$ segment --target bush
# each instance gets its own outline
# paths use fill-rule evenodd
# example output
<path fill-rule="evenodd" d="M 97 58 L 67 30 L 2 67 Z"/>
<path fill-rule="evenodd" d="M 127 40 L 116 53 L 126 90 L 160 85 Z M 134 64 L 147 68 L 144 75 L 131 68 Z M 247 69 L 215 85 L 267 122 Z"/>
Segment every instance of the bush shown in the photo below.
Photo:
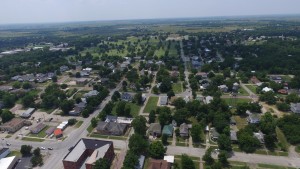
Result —
<path fill-rule="evenodd" d="M 78 121 L 74 118 L 68 120 L 68 125 L 72 126 L 73 125 Z"/>

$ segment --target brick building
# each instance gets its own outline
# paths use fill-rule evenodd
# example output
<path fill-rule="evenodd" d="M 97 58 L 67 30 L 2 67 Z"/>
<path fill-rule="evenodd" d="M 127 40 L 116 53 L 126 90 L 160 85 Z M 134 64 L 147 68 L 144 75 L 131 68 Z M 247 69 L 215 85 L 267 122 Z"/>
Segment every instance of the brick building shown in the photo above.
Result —
<path fill-rule="evenodd" d="M 86 169 L 92 169 L 95 162 L 101 158 L 107 159 L 108 160 L 112 162 L 112 161 L 114 157 L 114 151 L 113 142 L 94 139 L 89 139 L 81 138 L 76 144 L 72 150 L 64 157 L 63 162 L 64 169 L 80 169 L 84 164 Z"/>

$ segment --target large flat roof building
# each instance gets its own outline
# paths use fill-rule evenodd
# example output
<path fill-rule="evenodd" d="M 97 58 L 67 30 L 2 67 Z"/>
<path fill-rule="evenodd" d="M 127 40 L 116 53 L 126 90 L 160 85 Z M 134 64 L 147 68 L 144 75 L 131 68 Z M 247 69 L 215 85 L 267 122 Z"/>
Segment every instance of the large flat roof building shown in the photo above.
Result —
<path fill-rule="evenodd" d="M 101 158 L 104 158 L 110 161 L 112 161 L 114 157 L 114 151 L 113 142 L 111 141 L 106 141 L 94 139 L 89 139 L 81 138 L 76 144 L 72 150 L 64 157 L 63 162 L 64 169 L 80 169 L 84 164 L 86 169 L 92 169 L 94 165 L 95 162 Z"/>
<path fill-rule="evenodd" d="M 1 131 L 7 131 L 11 133 L 13 133 L 17 131 L 22 128 L 22 127 L 26 125 L 30 125 L 30 122 L 25 120 L 26 119 L 17 118 L 13 118 L 12 120 L 1 125 L 0 128 Z"/>

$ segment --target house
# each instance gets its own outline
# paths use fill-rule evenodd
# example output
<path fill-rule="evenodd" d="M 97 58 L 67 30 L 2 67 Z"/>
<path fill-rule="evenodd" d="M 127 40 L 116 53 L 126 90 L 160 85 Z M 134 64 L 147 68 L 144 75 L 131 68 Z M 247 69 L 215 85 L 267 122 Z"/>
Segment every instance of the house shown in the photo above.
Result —
<path fill-rule="evenodd" d="M 28 118 L 32 115 L 35 110 L 35 108 L 30 108 L 24 112 L 19 116 L 23 118 Z"/>
<path fill-rule="evenodd" d="M 227 92 L 228 91 L 228 87 L 225 85 L 221 85 L 217 87 L 222 91 L 220 92 Z"/>
<path fill-rule="evenodd" d="M 48 128 L 45 132 L 47 136 L 48 134 L 48 136 L 52 134 L 56 129 L 56 127 L 52 127 Z"/>
<path fill-rule="evenodd" d="M 133 97 L 130 93 L 122 93 L 121 98 L 123 101 L 127 101 L 128 102 L 132 101 Z"/>
<path fill-rule="evenodd" d="M 264 145 L 264 135 L 260 130 L 259 132 L 255 132 L 253 133 L 254 137 L 256 137 L 262 145 L 263 143 Z"/>
<path fill-rule="evenodd" d="M 209 77 L 206 75 L 209 75 L 205 72 L 199 72 L 195 75 L 198 76 L 199 76 L 203 79 L 207 79 Z"/>
<path fill-rule="evenodd" d="M 239 87 L 239 83 L 235 82 L 233 85 L 232 90 L 234 92 L 238 92 Z"/>
<path fill-rule="evenodd" d="M 102 121 L 98 122 L 98 124 L 96 128 L 96 132 L 100 134 L 107 135 L 114 135 L 119 136 L 124 135 L 127 130 L 128 126 L 127 124 L 123 124 L 114 122 L 105 122 Z"/>
<path fill-rule="evenodd" d="M 167 160 L 162 160 L 150 159 L 149 164 L 150 162 L 148 169 L 171 169 L 171 164 L 166 161 Z"/>
<path fill-rule="evenodd" d="M 135 169 L 143 169 L 145 160 L 145 156 L 144 155 L 140 155 L 138 161 L 139 161 L 137 165 L 136 164 Z"/>
<path fill-rule="evenodd" d="M 216 141 L 217 141 L 220 135 L 216 130 L 215 128 L 211 128 L 210 131 L 210 136 L 211 140 Z"/>
<path fill-rule="evenodd" d="M 260 86 L 262 83 L 256 76 L 252 76 L 250 80 L 252 83 L 258 85 L 256 86 Z"/>
<path fill-rule="evenodd" d="M 0 151 L 0 159 L 7 157 L 10 153 L 10 149 L 8 148 L 1 148 Z M 1 168 L 1 164 L 0 166 Z"/>
<path fill-rule="evenodd" d="M 269 91 L 274 92 L 272 88 L 266 87 L 265 86 L 262 90 L 262 92 L 271 92 Z"/>
<path fill-rule="evenodd" d="M 211 96 L 206 96 L 204 100 L 203 99 L 204 104 L 210 104 L 213 99 L 213 97 Z"/>
<path fill-rule="evenodd" d="M 173 127 L 170 123 L 170 125 L 164 125 L 162 132 L 162 134 L 168 135 L 170 138 L 173 134 Z"/>
<path fill-rule="evenodd" d="M 290 108 L 293 113 L 300 114 L 300 103 L 291 103 L 290 106 Z"/>
<path fill-rule="evenodd" d="M 260 118 L 259 114 L 255 113 L 250 113 L 252 114 L 249 114 L 247 119 L 248 123 L 255 124 L 259 123 L 260 122 Z"/>
<path fill-rule="evenodd" d="M 55 129 L 54 132 L 54 136 L 57 138 L 59 138 L 63 136 L 63 131 L 62 130 L 58 128 L 59 129 Z"/>
<path fill-rule="evenodd" d="M 88 83 L 88 79 L 86 78 L 77 78 L 76 81 L 76 85 L 84 86 L 85 85 Z"/>
<path fill-rule="evenodd" d="M 189 127 L 186 123 L 182 123 L 180 126 L 179 131 L 181 137 L 188 137 L 189 135 Z"/>
<path fill-rule="evenodd" d="M 172 71 L 178 71 L 178 66 L 172 66 Z"/>
<path fill-rule="evenodd" d="M 237 136 L 237 132 L 232 130 L 230 132 L 230 136 L 231 142 L 236 143 L 238 141 Z"/>
<path fill-rule="evenodd" d="M 230 124 L 232 125 L 236 125 L 236 121 L 234 117 L 231 117 L 230 120 Z"/>
<path fill-rule="evenodd" d="M 47 126 L 43 123 L 40 123 L 34 127 L 30 129 L 30 132 L 33 134 L 37 134 L 45 128 Z"/>
<path fill-rule="evenodd" d="M 192 64 L 193 68 L 197 68 L 195 69 L 200 68 L 201 64 L 201 62 L 193 60 L 192 59 Z"/>
<path fill-rule="evenodd" d="M 93 91 L 89 91 L 89 92 L 84 94 L 83 97 L 85 98 L 94 97 L 92 96 L 96 96 L 100 93 L 96 90 L 91 90 Z"/>
<path fill-rule="evenodd" d="M 171 77 L 178 77 L 179 76 L 179 72 L 177 71 L 172 71 L 171 73 Z"/>
<path fill-rule="evenodd" d="M 0 161 L 0 168 L 3 169 L 12 169 L 16 168 L 17 162 L 18 164 L 18 159 L 20 159 L 16 156 L 10 156 L 12 157 L 1 158 Z"/>
<path fill-rule="evenodd" d="M 280 94 L 287 95 L 288 94 L 288 90 L 286 89 L 279 89 L 277 92 Z"/>
<path fill-rule="evenodd" d="M 23 127 L 23 126 L 27 125 L 31 125 L 31 122 L 29 121 L 24 120 L 26 119 L 17 118 L 13 118 L 12 120 L 1 125 L 0 128 L 1 131 L 7 131 L 11 133 L 13 133 L 17 131 Z"/>
<path fill-rule="evenodd" d="M 160 96 L 160 105 L 163 106 L 167 105 L 168 103 L 168 97 L 166 96 Z"/>
<path fill-rule="evenodd" d="M 59 70 L 61 71 L 59 72 L 64 72 L 69 70 L 69 67 L 64 65 L 62 66 L 61 66 Z"/>
<path fill-rule="evenodd" d="M 161 125 L 158 123 L 151 123 L 148 130 L 148 133 L 152 136 L 156 137 L 161 135 L 162 134 L 161 129 Z"/>
<path fill-rule="evenodd" d="M 113 142 L 111 141 L 107 141 L 94 139 L 90 139 L 82 138 L 76 144 L 70 152 L 64 157 L 63 162 L 64 169 L 79 169 L 81 168 L 92 169 L 96 161 L 102 158 L 106 159 L 110 162 L 112 162 L 115 156 Z"/>
<path fill-rule="evenodd" d="M 69 115 L 77 116 L 80 115 L 80 114 L 84 109 L 86 107 L 86 103 L 85 102 L 81 102 L 77 104 L 76 103 L 74 109 L 69 112 Z"/>

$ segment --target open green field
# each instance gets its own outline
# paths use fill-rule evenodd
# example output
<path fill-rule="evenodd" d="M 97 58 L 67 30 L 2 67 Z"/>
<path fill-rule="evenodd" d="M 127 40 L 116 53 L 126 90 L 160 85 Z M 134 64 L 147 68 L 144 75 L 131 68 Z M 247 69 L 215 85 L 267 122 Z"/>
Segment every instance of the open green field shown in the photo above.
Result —
<path fill-rule="evenodd" d="M 158 99 L 160 98 L 156 97 L 150 96 L 152 97 L 149 97 L 148 101 L 144 109 L 144 113 L 150 113 L 152 110 L 156 110 L 158 101 Z"/>
<path fill-rule="evenodd" d="M 177 42 L 171 42 L 171 45 L 169 51 L 169 56 L 176 57 L 179 55 L 177 51 L 176 46 Z"/>
<path fill-rule="evenodd" d="M 225 102 L 230 106 L 235 107 L 238 105 L 236 104 L 242 103 L 246 103 L 251 101 L 251 99 L 236 98 L 232 97 L 234 98 L 222 98 L 224 101 L 225 99 Z"/>
<path fill-rule="evenodd" d="M 257 86 L 253 85 L 245 85 L 246 87 L 254 93 L 256 93 L 256 90 Z"/>
<path fill-rule="evenodd" d="M 173 90 L 175 94 L 182 93 L 183 90 L 182 83 L 180 82 L 176 83 L 173 83 L 172 86 L 172 90 Z"/>
<path fill-rule="evenodd" d="M 280 144 L 281 149 L 283 149 L 287 151 L 289 147 L 289 144 L 284 134 L 280 129 L 281 128 L 276 127 L 276 132 L 277 138 Z"/>
<path fill-rule="evenodd" d="M 39 138 L 37 138 L 24 137 L 21 139 L 25 141 L 38 142 L 42 142 L 46 140 Z"/>
<path fill-rule="evenodd" d="M 131 108 L 131 109 L 130 113 L 132 117 L 134 117 L 138 116 L 141 106 L 135 104 L 130 102 L 127 102 L 127 104 L 129 104 Z M 116 112 L 116 107 L 117 103 L 116 103 L 112 111 L 112 114 L 114 115 L 118 114 Z"/>
<path fill-rule="evenodd" d="M 47 126 L 37 134 L 28 133 L 30 134 L 26 135 L 30 137 L 35 137 L 44 138 L 46 135 L 45 131 L 51 127 L 52 126 Z"/>
<path fill-rule="evenodd" d="M 244 88 L 240 87 L 238 90 L 238 95 L 246 96 L 250 95 L 248 93 Z"/>
<path fill-rule="evenodd" d="M 83 123 L 83 121 L 78 121 L 75 125 L 76 128 L 79 128 Z"/>
<path fill-rule="evenodd" d="M 19 152 L 21 151 L 11 151 L 8 156 L 9 157 L 14 156 L 21 157 L 23 155 Z"/>

